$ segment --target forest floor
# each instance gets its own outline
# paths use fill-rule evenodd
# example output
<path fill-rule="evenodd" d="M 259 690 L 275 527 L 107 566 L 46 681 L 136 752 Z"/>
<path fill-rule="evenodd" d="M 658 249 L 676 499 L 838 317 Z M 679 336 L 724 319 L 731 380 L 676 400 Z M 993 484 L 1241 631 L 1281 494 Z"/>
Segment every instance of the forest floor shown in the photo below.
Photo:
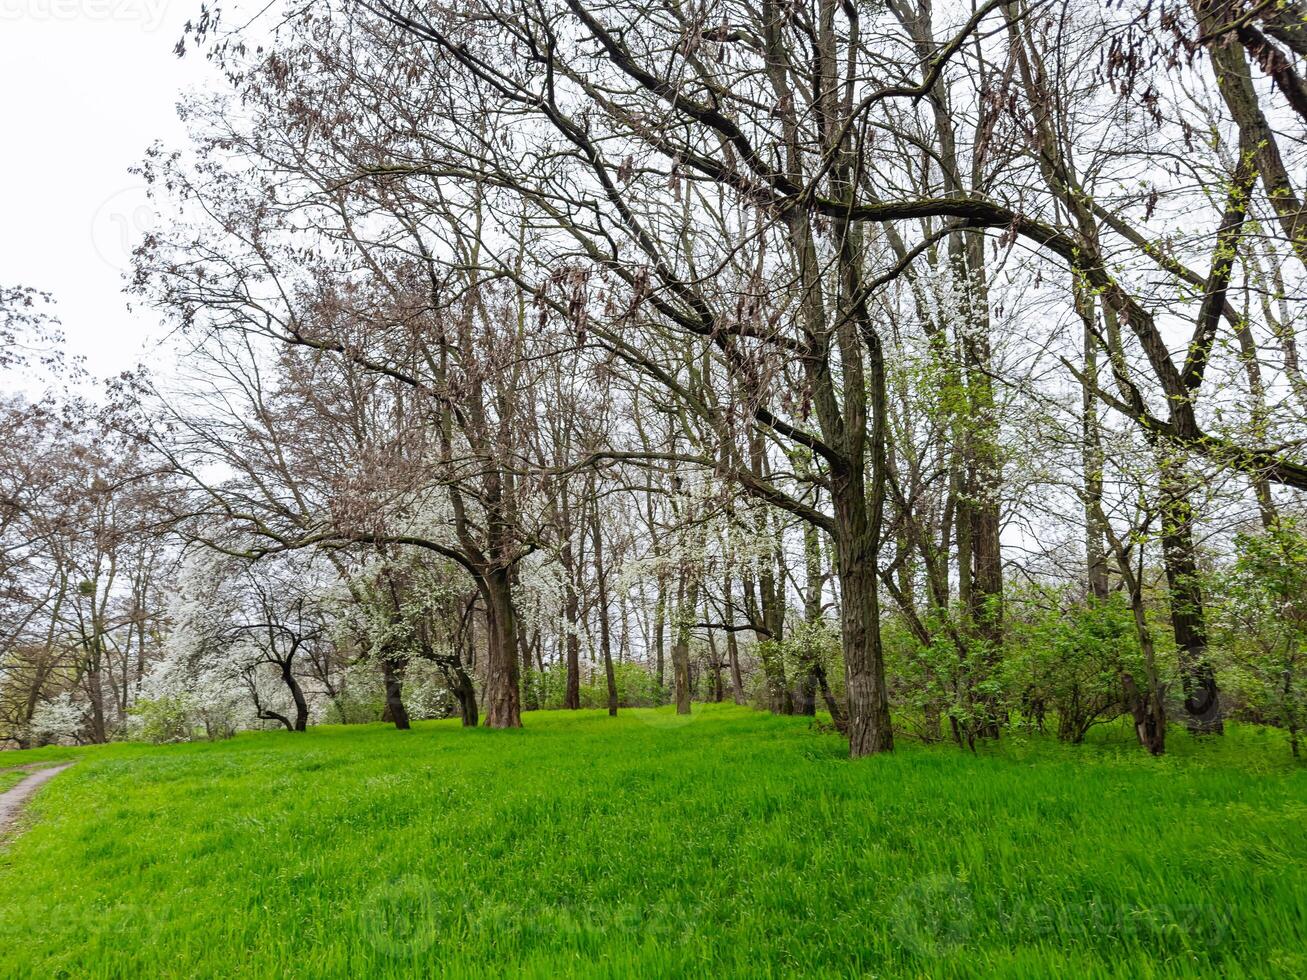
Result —
<path fill-rule="evenodd" d="M 732 706 L 696 706 L 688 723 L 666 710 L 527 714 L 524 731 L 461 730 L 454 722 L 421 723 L 405 734 L 380 725 L 243 735 L 229 742 L 158 747 L 123 745 L 6 754 L 0 766 L 74 756 L 82 760 L 29 801 L 30 826 L 0 853 L 0 974 L 7 976 L 690 976 L 1307 976 L 1307 768 L 1293 764 L 1280 733 L 1234 726 L 1225 738 L 1194 741 L 1177 731 L 1166 758 L 1146 757 L 1119 727 L 1096 730 L 1094 744 L 1075 747 L 1017 734 L 977 753 L 906 743 L 892 756 L 849 762 L 840 739 L 797 718 L 779 718 Z"/>

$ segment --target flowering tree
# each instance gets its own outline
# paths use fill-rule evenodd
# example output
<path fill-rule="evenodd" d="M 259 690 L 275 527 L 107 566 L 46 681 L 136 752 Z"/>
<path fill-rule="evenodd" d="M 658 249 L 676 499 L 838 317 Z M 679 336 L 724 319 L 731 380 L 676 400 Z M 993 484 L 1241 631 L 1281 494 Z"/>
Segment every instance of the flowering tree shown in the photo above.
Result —
<path fill-rule="evenodd" d="M 331 643 L 324 596 L 332 581 L 322 563 L 305 554 L 265 559 L 255 562 L 214 552 L 192 552 L 176 595 L 172 661 L 159 681 L 175 690 L 194 680 L 194 690 L 184 692 L 204 704 L 206 694 L 227 701 L 234 685 L 242 685 L 258 719 L 277 722 L 289 731 L 305 731 L 312 710 L 303 685 L 304 663 L 313 647 Z"/>

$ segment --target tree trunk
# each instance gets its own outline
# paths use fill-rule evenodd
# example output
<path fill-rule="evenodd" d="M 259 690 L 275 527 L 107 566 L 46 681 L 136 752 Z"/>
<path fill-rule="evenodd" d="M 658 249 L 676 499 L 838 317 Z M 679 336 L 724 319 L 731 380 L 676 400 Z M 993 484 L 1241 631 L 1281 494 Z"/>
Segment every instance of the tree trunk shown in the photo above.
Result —
<path fill-rule="evenodd" d="M 862 481 L 857 475 L 841 474 L 832 484 L 836 523 L 837 567 L 841 590 L 841 619 L 848 705 L 848 734 L 851 758 L 893 750 L 893 736 L 884 677 L 883 655 L 880 636 L 878 583 L 876 570 L 877 546 L 867 518 Z"/>
<path fill-rule="evenodd" d="M 969 618 L 982 645 L 981 672 L 985 680 L 996 674 L 1002 655 L 1003 636 L 1001 530 L 1000 498 L 1002 482 L 997 411 L 991 378 L 988 298 L 984 264 L 984 234 L 974 231 L 964 233 L 967 283 L 963 291 L 966 328 L 961 344 L 965 368 L 969 417 L 965 442 L 970 554 L 972 564 Z M 982 709 L 976 733 L 985 738 L 998 738 L 1000 731 L 998 708 L 992 696 L 982 695 L 977 699 Z"/>
<path fill-rule="evenodd" d="M 1121 677 L 1127 705 L 1134 721 L 1139 742 L 1153 755 L 1163 755 L 1165 750 L 1165 714 L 1160 698 L 1155 691 L 1141 692 L 1131 674 L 1125 672 Z"/>
<path fill-rule="evenodd" d="M 1249 390 L 1250 405 L 1249 422 L 1255 438 L 1262 442 L 1266 442 L 1269 422 L 1265 385 L 1258 360 L 1258 346 L 1247 321 L 1241 320 L 1235 330 Z M 1251 474 L 1250 479 L 1258 503 L 1260 519 L 1264 529 L 1270 531 L 1278 525 L 1278 511 L 1271 492 L 1270 483 L 1263 474 Z"/>
<path fill-rule="evenodd" d="M 727 634 L 727 650 L 730 666 L 733 700 L 738 705 L 746 704 L 746 696 L 742 678 L 737 639 L 733 630 Z"/>
<path fill-rule="evenodd" d="M 606 679 L 609 717 L 615 717 L 618 712 L 618 695 L 611 646 L 609 618 L 609 604 L 603 554 L 603 541 L 597 504 L 593 509 L 592 518 L 592 540 L 597 581 L 600 640 Z"/>
<path fill-rule="evenodd" d="M 381 660 L 381 667 L 385 692 L 385 706 L 382 717 L 382 721 L 392 722 L 398 730 L 410 730 L 410 719 L 402 698 L 402 677 L 399 664 L 390 658 L 384 656 Z"/>
<path fill-rule="evenodd" d="M 768 511 L 759 509 L 753 528 L 760 539 L 768 539 L 773 550 L 766 560 L 759 562 L 756 583 L 752 576 L 746 576 L 743 582 L 750 614 L 759 642 L 759 657 L 767 688 L 769 710 L 776 714 L 793 714 L 793 699 L 785 669 L 783 650 L 786 603 L 784 592 L 785 572 L 784 555 L 778 533 L 770 523 Z M 748 439 L 750 469 L 758 479 L 765 478 L 769 469 L 764 441 L 756 430 Z"/>
<path fill-rule="evenodd" d="M 308 706 L 302 689 L 292 671 L 292 661 L 288 659 L 281 666 L 282 678 L 290 693 L 295 707 L 295 713 L 293 731 L 302 732 L 306 731 L 309 712 Z"/>
<path fill-rule="evenodd" d="M 94 661 L 89 665 L 86 677 L 86 681 L 91 711 L 91 741 L 97 744 L 107 743 L 107 729 L 104 708 L 103 685 L 102 669 L 98 663 Z"/>
<path fill-rule="evenodd" d="M 527 631 L 521 628 L 519 624 L 514 633 L 520 664 L 520 677 L 526 681 L 520 687 L 523 710 L 538 710 L 540 706 L 539 701 L 539 686 L 532 677 L 533 667 L 531 645 Z M 515 564 L 509 572 L 510 594 L 516 594 L 520 583 L 520 570 Z"/>
<path fill-rule="evenodd" d="M 246 670 L 244 676 L 255 709 L 256 717 L 262 720 L 275 720 L 288 731 L 294 731 L 294 724 L 290 719 L 280 713 L 264 707 L 259 698 L 257 683 L 253 676 L 253 672 L 257 669 L 257 665 Z"/>
<path fill-rule="evenodd" d="M 478 709 L 474 683 L 464 668 L 460 660 L 456 660 L 453 666 L 455 681 L 453 692 L 459 704 L 462 727 L 476 727 L 478 723 Z"/>
<path fill-rule="evenodd" d="M 711 700 L 715 703 L 720 703 L 724 697 L 724 686 L 722 678 L 722 662 L 719 651 L 716 645 L 714 631 L 709 629 L 708 638 L 712 667 L 712 673 L 710 678 L 711 692 Z M 710 620 L 709 612 L 705 604 L 705 622 Z"/>
<path fill-rule="evenodd" d="M 572 534 L 571 512 L 566 493 L 563 493 L 559 515 L 561 540 L 559 554 L 564 581 L 564 618 L 566 625 L 566 636 L 563 646 L 565 650 L 565 689 L 563 703 L 564 709 L 575 710 L 580 708 L 579 688 L 580 684 L 579 662 L 580 646 L 579 630 L 580 626 L 579 596 L 577 586 L 577 573 L 573 547 Z"/>
<path fill-rule="evenodd" d="M 1156 667 L 1155 651 L 1144 602 L 1141 577 L 1132 570 L 1126 550 L 1099 507 L 1095 505 L 1094 514 L 1105 534 L 1115 557 L 1118 570 L 1128 590 L 1135 628 L 1147 675 L 1147 691 L 1141 691 L 1130 672 L 1122 671 L 1121 678 L 1127 708 L 1131 712 L 1140 743 L 1154 755 L 1160 755 L 1164 752 L 1166 723 L 1161 683 Z M 1140 554 L 1140 569 L 1144 564 Z"/>
<path fill-rule="evenodd" d="M 506 569 L 497 568 L 485 573 L 480 582 L 487 605 L 487 629 L 488 651 L 486 670 L 486 726 L 494 728 L 521 728 L 521 713 L 515 613 L 513 606 L 510 579 Z"/>
<path fill-rule="evenodd" d="M 696 610 L 698 599 L 698 584 L 696 579 L 691 575 L 684 602 L 678 610 L 678 618 L 676 638 L 672 650 L 675 701 L 677 714 L 691 714 L 691 685 L 689 647 L 691 636 L 691 623 Z"/>
<path fill-rule="evenodd" d="M 811 626 L 819 622 L 821 618 L 821 596 L 824 579 L 821 568 L 821 559 L 819 533 L 817 526 L 807 523 L 803 530 L 806 579 L 804 594 L 804 607 L 805 621 Z M 793 693 L 794 714 L 814 717 L 816 708 L 817 673 L 819 665 L 816 652 L 805 648 L 804 659 Z"/>
<path fill-rule="evenodd" d="M 1099 601 L 1105 600 L 1109 594 L 1108 563 L 1103 532 L 1097 515 L 1101 510 L 1103 491 L 1103 455 L 1098 420 L 1095 387 L 1098 383 L 1097 344 L 1094 334 L 1096 315 L 1092 297 L 1085 288 L 1073 283 L 1075 305 L 1082 322 L 1083 371 L 1082 392 L 1082 456 L 1085 529 L 1087 595 Z"/>
<path fill-rule="evenodd" d="M 824 668 L 819 664 L 816 668 L 814 673 L 823 699 L 832 717 L 832 721 L 838 731 L 847 736 L 847 719 L 842 707 L 835 697 L 829 686 L 828 679 Z"/>
<path fill-rule="evenodd" d="M 665 630 L 666 608 L 666 590 L 664 581 L 661 575 L 658 577 L 657 594 L 654 617 L 655 674 L 660 700 L 665 688 Z"/>
<path fill-rule="evenodd" d="M 757 649 L 759 663 L 764 678 L 768 710 L 776 714 L 788 715 L 793 712 L 792 693 L 786 676 L 782 645 L 784 620 L 783 615 L 777 616 L 773 610 L 774 605 L 768 597 L 772 592 L 760 581 L 755 584 L 753 577 L 745 575 L 743 583 L 748 602 L 747 606 L 758 642 Z"/>
<path fill-rule="evenodd" d="M 567 625 L 566 646 L 566 685 L 563 708 L 575 710 L 580 708 L 579 688 L 580 684 L 579 665 L 580 640 L 579 633 L 579 602 L 577 593 L 569 575 L 565 596 L 565 617 Z"/>
<path fill-rule="evenodd" d="M 1167 580 L 1173 632 L 1180 660 L 1180 675 L 1185 696 L 1186 726 L 1194 735 L 1223 733 L 1222 713 L 1216 680 L 1207 650 L 1206 618 L 1193 538 L 1192 508 L 1189 503 L 1183 475 L 1174 461 L 1162 460 L 1162 524 L 1163 561 Z"/>

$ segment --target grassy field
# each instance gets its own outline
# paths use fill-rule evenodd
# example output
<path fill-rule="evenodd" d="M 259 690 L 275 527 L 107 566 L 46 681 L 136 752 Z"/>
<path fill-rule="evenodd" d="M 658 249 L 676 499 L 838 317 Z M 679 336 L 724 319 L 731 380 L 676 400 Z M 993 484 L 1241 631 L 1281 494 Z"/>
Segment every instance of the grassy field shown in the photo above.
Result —
<path fill-rule="evenodd" d="M 0 793 L 8 790 L 31 774 L 26 769 L 13 769 L 4 767 L 5 758 L 0 754 Z"/>
<path fill-rule="evenodd" d="M 11 753 L 3 763 L 81 756 L 32 802 L 33 826 L 0 853 L 0 971 L 4 976 L 634 976 L 719 975 L 1026 976 L 1307 976 L 1307 770 L 1293 767 L 1277 734 L 1236 728 L 1225 739 L 1196 743 L 1177 733 L 1168 758 L 1147 758 L 1116 729 L 1079 749 L 1016 736 L 974 757 L 948 747 L 905 746 L 893 756 L 849 763 L 840 740 L 794 720 L 732 707 L 699 705 L 688 725 L 666 711 L 626 711 L 615 722 L 597 712 L 531 714 L 521 732 L 463 731 L 451 723 L 423 723 L 407 734 L 381 726 L 318 729 L 305 735 L 247 734 L 227 743 Z"/>

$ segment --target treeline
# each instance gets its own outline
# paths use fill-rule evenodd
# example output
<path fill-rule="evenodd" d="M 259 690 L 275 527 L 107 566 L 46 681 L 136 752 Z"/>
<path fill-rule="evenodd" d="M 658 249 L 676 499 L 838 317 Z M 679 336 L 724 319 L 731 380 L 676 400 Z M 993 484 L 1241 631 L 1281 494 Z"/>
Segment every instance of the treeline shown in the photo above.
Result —
<path fill-rule="evenodd" d="M 469 722 L 513 728 L 526 708 L 593 701 L 597 673 L 608 709 L 667 698 L 687 713 L 695 696 L 754 701 L 773 711 L 829 712 L 855 757 L 892 749 L 896 732 L 972 746 L 1014 724 L 1047 725 L 1074 742 L 1094 724 L 1127 714 L 1148 751 L 1164 752 L 1168 723 L 1215 735 L 1231 712 L 1298 732 L 1303 718 L 1301 452 L 1307 395 L 1298 355 L 1307 242 L 1300 192 L 1307 10 L 1295 2 L 885 4 L 604 2 L 416 4 L 296 4 L 230 31 L 210 9 L 178 46 L 214 60 L 228 88 L 186 101 L 189 146 L 151 152 L 140 168 L 170 220 L 138 249 L 132 291 L 176 326 L 177 366 L 120 381 L 105 423 L 166 489 L 158 497 L 180 569 L 160 613 L 158 701 L 203 689 L 287 729 L 372 699 L 402 728 L 417 688 Z M 80 667 L 54 686 L 87 687 Z"/>

